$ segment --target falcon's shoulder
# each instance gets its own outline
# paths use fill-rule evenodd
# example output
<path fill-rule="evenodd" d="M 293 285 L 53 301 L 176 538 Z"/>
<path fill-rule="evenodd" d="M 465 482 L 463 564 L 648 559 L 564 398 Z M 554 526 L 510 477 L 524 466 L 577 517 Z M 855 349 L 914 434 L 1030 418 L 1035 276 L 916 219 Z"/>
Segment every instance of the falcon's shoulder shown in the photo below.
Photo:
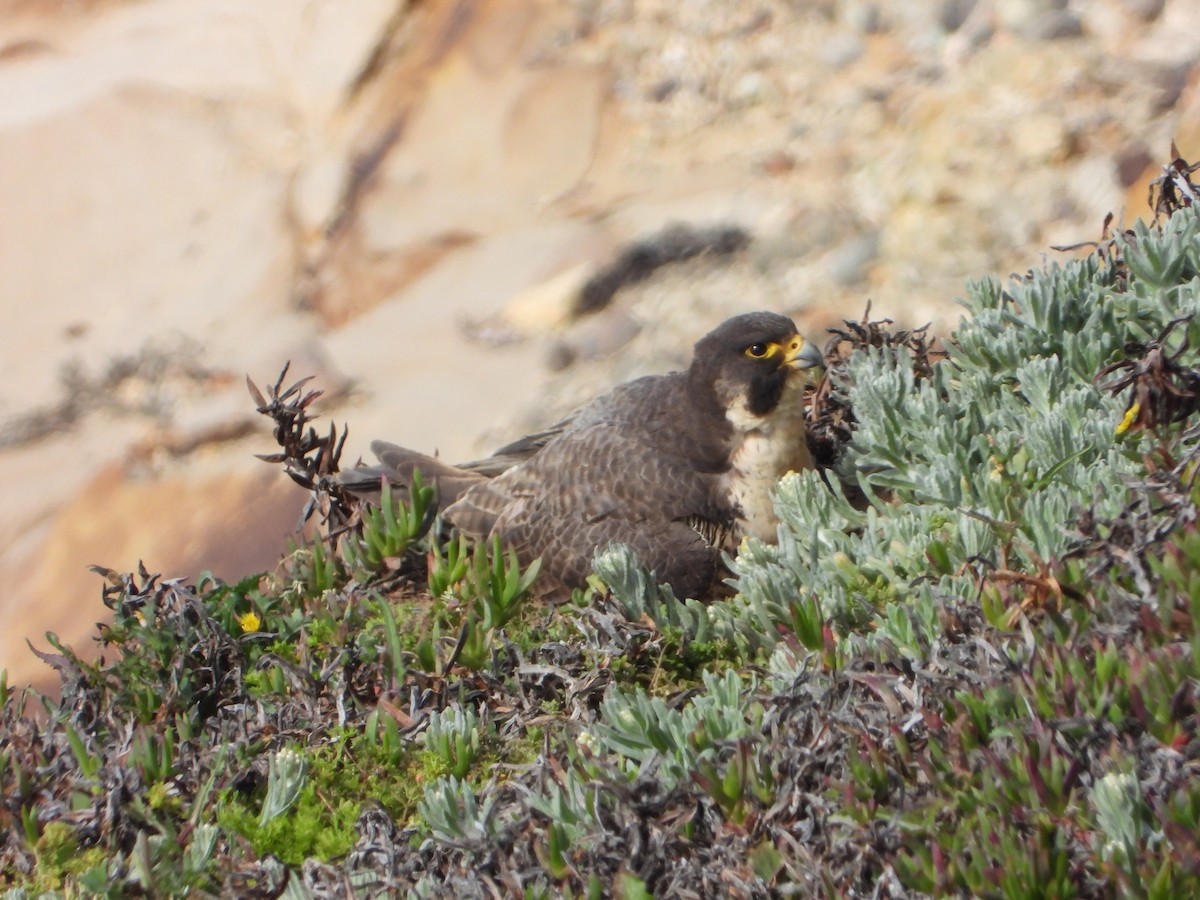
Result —
<path fill-rule="evenodd" d="M 674 375 L 644 377 L 625 384 L 575 412 L 562 429 L 524 461 L 492 479 L 472 487 L 446 514 L 459 528 L 473 534 L 487 534 L 493 529 L 514 536 L 534 516 L 564 516 L 592 522 L 603 518 L 637 522 L 682 520 L 696 517 L 726 520 L 731 512 L 719 494 L 720 482 L 708 459 L 697 459 L 684 378 Z"/>

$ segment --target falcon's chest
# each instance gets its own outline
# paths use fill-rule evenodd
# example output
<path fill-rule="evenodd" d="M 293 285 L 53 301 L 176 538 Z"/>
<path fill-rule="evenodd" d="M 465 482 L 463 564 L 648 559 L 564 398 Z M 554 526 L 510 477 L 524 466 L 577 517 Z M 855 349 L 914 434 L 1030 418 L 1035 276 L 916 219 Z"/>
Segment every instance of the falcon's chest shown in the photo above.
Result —
<path fill-rule="evenodd" d="M 789 471 L 799 471 L 813 467 L 807 444 L 804 416 L 803 383 L 796 379 L 788 385 L 780 402 L 769 415 L 761 417 L 752 415 L 742 406 L 731 407 L 726 414 L 734 429 L 734 446 L 730 457 L 731 467 L 724 477 L 724 487 L 731 502 L 737 510 L 736 520 L 739 537 L 748 535 L 769 543 L 775 543 L 778 520 L 773 507 L 773 494 L 779 479 Z"/>

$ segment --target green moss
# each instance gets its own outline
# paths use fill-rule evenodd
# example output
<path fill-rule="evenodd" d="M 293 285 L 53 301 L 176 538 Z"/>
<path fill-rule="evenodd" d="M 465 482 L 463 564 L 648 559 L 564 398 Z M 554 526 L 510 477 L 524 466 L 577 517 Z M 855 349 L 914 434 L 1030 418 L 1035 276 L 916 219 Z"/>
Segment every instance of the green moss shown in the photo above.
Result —
<path fill-rule="evenodd" d="M 97 847 L 81 851 L 77 834 L 73 828 L 65 822 L 56 821 L 45 824 L 34 848 L 37 865 L 33 885 L 37 892 L 60 890 L 72 879 L 102 864 L 105 858 L 104 852 Z"/>
<path fill-rule="evenodd" d="M 254 699 L 260 699 L 270 694 L 273 690 L 270 678 L 265 671 L 254 671 L 246 673 L 243 677 L 243 686 L 249 696 Z"/>
<path fill-rule="evenodd" d="M 411 818 L 425 785 L 446 773 L 438 756 L 413 747 L 395 756 L 362 735 L 346 733 L 308 754 L 307 780 L 295 804 L 283 814 L 262 825 L 258 820 L 263 791 L 247 798 L 226 790 L 219 803 L 218 822 L 226 831 L 246 838 L 258 856 L 271 852 L 290 865 L 299 865 L 307 857 L 328 860 L 349 851 L 357 838 L 354 826 L 364 801 L 378 802 L 398 823 Z"/>
<path fill-rule="evenodd" d="M 306 636 L 305 643 L 310 650 L 319 652 L 327 649 L 329 645 L 335 644 L 338 630 L 338 624 L 330 618 L 320 618 L 309 621 L 306 625 Z"/>
<path fill-rule="evenodd" d="M 248 839 L 257 855 L 274 854 L 289 865 L 298 866 L 308 857 L 327 860 L 347 852 L 353 847 L 356 837 L 354 828 L 361 806 L 359 801 L 346 798 L 327 798 L 315 783 L 309 782 L 302 790 L 295 804 L 286 813 L 260 825 L 257 811 L 240 798 L 227 795 L 218 809 L 218 824 L 228 832 L 239 834 Z"/>
<path fill-rule="evenodd" d="M 162 781 L 155 781 L 146 791 L 146 802 L 150 809 L 160 812 L 171 812 L 178 811 L 180 807 L 180 802 L 178 797 L 172 793 L 168 784 Z"/>

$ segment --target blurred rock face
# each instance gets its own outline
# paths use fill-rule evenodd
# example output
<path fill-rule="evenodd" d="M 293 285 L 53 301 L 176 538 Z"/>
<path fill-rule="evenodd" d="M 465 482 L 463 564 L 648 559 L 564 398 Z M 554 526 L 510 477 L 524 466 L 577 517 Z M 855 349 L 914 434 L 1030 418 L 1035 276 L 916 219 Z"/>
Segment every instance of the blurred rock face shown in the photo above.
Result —
<path fill-rule="evenodd" d="M 270 382 L 286 360 L 340 397 L 335 419 L 351 424 L 348 461 L 376 436 L 462 458 L 542 423 L 622 379 L 685 365 L 692 341 L 725 316 L 756 307 L 791 313 L 810 334 L 862 311 L 948 331 L 963 278 L 1022 270 L 1049 245 L 1097 238 L 1104 214 L 1142 215 L 1147 167 L 1164 162 L 1173 135 L 1184 154 L 1200 154 L 1200 43 L 1185 2 L 990 2 L 849 3 L 490 0 L 261 0 L 253 4 L 160 0 L 56 3 L 10 0 L 0 21 L 0 301 L 8 342 L 0 357 L 0 452 L 10 477 L 0 555 L 7 640 L 0 657 L 17 682 L 35 672 L 21 639 L 51 629 L 81 641 L 104 612 L 90 563 L 191 575 L 206 567 L 230 578 L 274 564 L 303 500 L 251 457 L 272 448 L 241 387 L 243 373 Z M 584 286 L 673 225 L 734 228 L 750 238 L 734 252 L 689 255 L 622 284 L 601 309 L 579 315 Z"/>
<path fill-rule="evenodd" d="M 234 581 L 249 573 L 272 569 L 286 546 L 284 538 L 299 520 L 303 498 L 273 471 L 250 471 L 237 478 L 223 473 L 191 477 L 180 474 L 145 482 L 128 480 L 121 466 L 114 465 L 101 469 L 84 489 L 55 514 L 30 560 L 13 560 L 4 572 L 8 584 L 23 587 L 32 604 L 25 608 L 13 605 L 5 614 L 24 615 L 28 630 L 6 628 L 0 638 L 0 654 L 15 683 L 31 682 L 41 690 L 54 691 L 59 678 L 40 664 L 27 662 L 26 636 L 37 646 L 45 649 L 44 632 L 49 630 L 88 658 L 100 651 L 94 641 L 96 623 L 109 617 L 100 600 L 103 580 L 88 567 L 97 560 L 119 572 L 136 571 L 140 561 L 152 572 L 193 576 L 209 570 L 218 578 Z M 7 600 L 23 596 L 20 590 L 8 593 Z"/>

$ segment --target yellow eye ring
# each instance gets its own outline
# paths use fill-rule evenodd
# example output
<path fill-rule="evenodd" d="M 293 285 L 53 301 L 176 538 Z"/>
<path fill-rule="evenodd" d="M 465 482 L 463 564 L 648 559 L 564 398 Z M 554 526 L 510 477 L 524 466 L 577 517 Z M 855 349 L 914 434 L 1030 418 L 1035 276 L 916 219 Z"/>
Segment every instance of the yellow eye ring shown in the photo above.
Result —
<path fill-rule="evenodd" d="M 771 356 L 776 347 L 773 343 L 758 342 L 747 347 L 744 351 L 744 355 L 753 359 L 763 359 Z"/>

